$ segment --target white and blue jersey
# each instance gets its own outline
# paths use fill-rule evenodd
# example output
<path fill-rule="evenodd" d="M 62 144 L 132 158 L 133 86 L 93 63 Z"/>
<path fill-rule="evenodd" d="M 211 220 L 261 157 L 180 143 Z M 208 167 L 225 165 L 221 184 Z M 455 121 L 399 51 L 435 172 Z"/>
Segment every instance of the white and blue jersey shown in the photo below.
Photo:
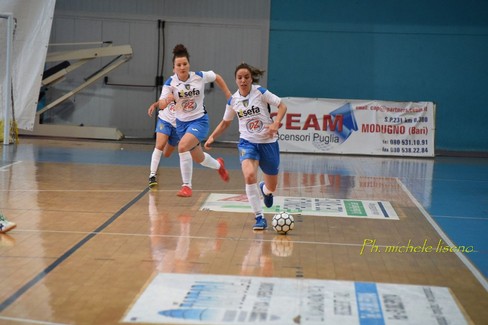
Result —
<path fill-rule="evenodd" d="M 171 146 L 175 146 L 179 143 L 180 138 L 177 133 L 176 128 L 175 107 L 175 103 L 171 102 L 164 110 L 159 110 L 157 123 L 155 131 L 156 132 L 164 134 L 168 136 L 168 142 Z"/>
<path fill-rule="evenodd" d="M 212 71 L 204 71 L 192 72 L 191 70 L 189 77 L 186 81 L 179 80 L 177 74 L 175 74 L 168 79 L 164 84 L 160 98 L 164 98 L 172 93 L 178 105 L 181 109 L 176 109 L 176 119 L 183 122 L 187 122 L 201 118 L 206 113 L 204 105 L 204 91 L 206 83 L 214 82 L 216 79 L 216 74 Z"/>
<path fill-rule="evenodd" d="M 271 143 L 277 141 L 278 136 L 269 137 L 267 130 L 264 126 L 274 123 L 270 116 L 270 112 L 269 105 L 275 106 L 279 106 L 281 99 L 265 88 L 258 85 L 252 85 L 250 93 L 246 96 L 241 96 L 239 92 L 234 93 L 227 103 L 223 119 L 230 122 L 236 115 L 238 118 L 240 137 L 252 143 Z"/>
<path fill-rule="evenodd" d="M 159 110 L 158 114 L 158 118 L 164 121 L 169 123 L 174 127 L 176 127 L 175 107 L 175 103 L 173 102 L 169 103 L 166 108 L 162 110 Z"/>
<path fill-rule="evenodd" d="M 262 171 L 268 175 L 278 175 L 280 160 L 278 139 L 277 135 L 270 137 L 265 126 L 274 123 L 271 118 L 269 105 L 277 106 L 281 103 L 281 99 L 266 89 L 258 85 L 252 85 L 250 93 L 246 96 L 241 96 L 239 92 L 234 93 L 227 103 L 223 119 L 230 122 L 236 115 L 238 118 L 240 137 L 238 145 L 239 155 L 241 163 L 247 159 L 257 160 Z"/>

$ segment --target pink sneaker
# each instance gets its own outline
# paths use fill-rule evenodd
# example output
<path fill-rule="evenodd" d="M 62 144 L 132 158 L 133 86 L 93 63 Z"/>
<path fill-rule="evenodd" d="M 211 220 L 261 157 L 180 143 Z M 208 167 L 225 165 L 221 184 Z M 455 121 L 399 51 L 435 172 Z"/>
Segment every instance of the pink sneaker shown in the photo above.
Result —
<path fill-rule="evenodd" d="M 182 187 L 178 193 L 177 192 L 177 196 L 182 197 L 191 197 L 192 195 L 192 189 L 190 187 L 186 186 L 182 186 Z"/>
<path fill-rule="evenodd" d="M 220 158 L 215 159 L 219 162 L 220 166 L 218 172 L 220 176 L 223 181 L 228 182 L 229 180 L 229 175 L 226 169 L 225 168 L 224 160 L 221 158 Z"/>

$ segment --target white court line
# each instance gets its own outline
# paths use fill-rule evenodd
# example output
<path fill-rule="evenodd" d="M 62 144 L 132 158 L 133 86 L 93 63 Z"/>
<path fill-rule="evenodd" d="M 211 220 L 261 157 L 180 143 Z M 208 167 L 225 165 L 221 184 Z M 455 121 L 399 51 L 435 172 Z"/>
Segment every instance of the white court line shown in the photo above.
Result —
<path fill-rule="evenodd" d="M 5 190 L 1 190 L 0 188 L 0 192 L 104 192 L 108 193 L 115 192 L 141 192 L 141 189 L 136 189 L 116 190 L 117 189 L 111 190 L 100 190 L 94 189 L 90 190 L 81 190 L 57 189 L 47 190 L 29 189 L 25 189 Z"/>
<path fill-rule="evenodd" d="M 453 216 L 445 216 L 437 215 L 434 217 L 438 218 L 451 219 L 468 220 L 488 220 L 486 217 L 471 217 Z"/>
<path fill-rule="evenodd" d="M 136 192 L 140 193 L 142 189 L 109 189 L 105 190 L 93 189 L 87 189 L 83 190 L 79 189 L 52 189 L 48 190 L 26 189 L 13 189 L 15 190 L 5 189 L 7 190 L 0 189 L 0 192 L 97 192 L 106 193 L 117 192 L 115 193 L 124 192 Z M 193 193 L 204 192 L 204 193 L 209 192 L 219 193 L 223 189 L 220 188 L 216 189 L 193 190 Z M 167 189 L 155 190 L 154 191 L 150 190 L 149 192 L 155 193 L 160 192 L 175 192 L 175 193 L 179 190 L 179 186 L 178 188 Z M 235 190 L 229 189 L 231 190 L 224 190 L 227 192 L 240 192 L 244 193 L 243 189 Z"/>
<path fill-rule="evenodd" d="M 447 245 L 451 247 L 455 246 L 453 242 L 449 238 L 430 215 L 416 199 L 411 193 L 405 185 L 397 177 L 397 181 L 401 187 L 404 191 L 414 203 L 424 216 L 427 220 L 433 227 Z M 472 273 L 475 277 L 485 289 L 488 292 L 488 282 L 487 280 L 465 255 L 458 251 L 453 253 L 455 253 L 458 257 Z"/>
<path fill-rule="evenodd" d="M 0 316 L 0 320 L 5 320 L 22 323 L 40 324 L 45 325 L 67 325 L 70 323 L 57 323 L 42 321 L 35 320 L 29 319 L 17 318 Z"/>
<path fill-rule="evenodd" d="M 8 171 L 8 169 L 14 165 L 22 163 L 22 161 L 18 161 L 10 164 L 8 164 L 4 166 L 0 167 L 0 171 L 4 171 L 2 172 Z"/>
<path fill-rule="evenodd" d="M 179 235 L 160 235 L 142 234 L 138 234 L 106 232 L 94 232 L 72 231 L 39 230 L 31 229 L 16 229 L 15 232 L 18 233 L 24 232 L 37 233 L 48 233 L 71 234 L 79 234 L 88 235 L 92 234 L 110 236 L 120 236 L 143 237 L 175 238 L 183 238 L 199 240 L 214 240 L 219 239 L 219 240 L 242 241 L 249 241 L 272 242 L 275 240 L 273 239 L 254 238 L 232 237 L 220 237 L 198 236 L 193 236 L 189 235 L 185 236 Z M 286 236 L 277 234 L 276 232 L 276 236 L 283 236 L 289 238 L 291 243 L 298 244 L 329 245 L 337 246 L 354 247 L 363 247 L 364 243 L 357 244 L 353 243 L 322 242 L 312 241 L 295 240 L 289 235 Z M 390 247 L 389 245 L 375 245 L 379 247 L 384 248 Z"/>

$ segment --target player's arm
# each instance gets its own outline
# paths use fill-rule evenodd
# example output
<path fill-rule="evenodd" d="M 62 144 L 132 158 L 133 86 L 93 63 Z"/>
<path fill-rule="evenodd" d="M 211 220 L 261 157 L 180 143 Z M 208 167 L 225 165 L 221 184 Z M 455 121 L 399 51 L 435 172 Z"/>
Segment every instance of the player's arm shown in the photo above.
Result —
<path fill-rule="evenodd" d="M 162 94 L 161 98 L 158 101 L 158 109 L 160 110 L 164 110 L 170 103 L 174 101 L 174 97 L 172 93 L 170 93 L 166 95 Z"/>
<path fill-rule="evenodd" d="M 214 144 L 215 139 L 219 137 L 230 125 L 232 121 L 233 120 L 222 120 L 209 137 L 205 143 L 204 147 L 208 150 L 212 149 L 211 148 L 210 146 L 213 142 Z"/>
<path fill-rule="evenodd" d="M 274 121 L 273 123 L 267 126 L 269 136 L 272 137 L 277 133 L 283 119 L 287 111 L 287 106 L 282 100 L 278 106 L 278 109 L 276 117 L 275 115 Z"/>
<path fill-rule="evenodd" d="M 157 101 L 155 102 L 149 106 L 148 111 L 148 115 L 151 117 L 153 113 L 157 108 L 159 104 L 159 102 Z"/>

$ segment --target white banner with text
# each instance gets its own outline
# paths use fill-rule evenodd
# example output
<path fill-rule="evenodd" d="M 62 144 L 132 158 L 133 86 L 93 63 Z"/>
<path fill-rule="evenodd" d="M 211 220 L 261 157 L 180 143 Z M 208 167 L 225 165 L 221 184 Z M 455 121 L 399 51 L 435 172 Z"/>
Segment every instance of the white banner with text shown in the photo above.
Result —
<path fill-rule="evenodd" d="M 180 324 L 209 324 L 213 325 L 240 324 L 313 325 L 326 324 L 359 325 L 439 324 L 452 324 L 467 325 L 468 323 L 460 307 L 448 288 L 431 286 L 312 279 L 247 276 L 232 276 L 226 275 L 158 273 L 138 297 L 121 321 L 127 323 Z"/>
<path fill-rule="evenodd" d="M 357 100 L 298 98 L 287 97 L 282 99 L 289 108 L 279 130 L 280 152 L 355 154 L 394 156 L 434 157 L 435 115 L 435 106 L 433 102 L 397 102 Z"/>

